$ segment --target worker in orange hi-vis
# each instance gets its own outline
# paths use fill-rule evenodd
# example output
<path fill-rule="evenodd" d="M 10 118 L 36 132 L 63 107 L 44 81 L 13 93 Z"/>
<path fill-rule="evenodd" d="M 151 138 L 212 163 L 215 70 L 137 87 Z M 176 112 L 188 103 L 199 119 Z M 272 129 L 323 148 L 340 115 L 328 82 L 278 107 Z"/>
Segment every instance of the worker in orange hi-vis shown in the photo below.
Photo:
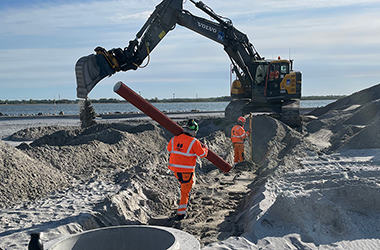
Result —
<path fill-rule="evenodd" d="M 246 121 L 245 117 L 240 116 L 237 120 L 237 124 L 231 128 L 231 140 L 233 144 L 234 152 L 234 165 L 244 161 L 244 139 L 248 137 L 249 135 L 249 131 L 246 132 L 244 129 L 244 125 Z"/>
<path fill-rule="evenodd" d="M 180 220 L 185 217 L 189 201 L 190 192 L 194 183 L 194 179 L 196 162 L 197 157 L 203 158 L 207 156 L 208 152 L 208 148 L 195 138 L 197 132 L 199 128 L 198 124 L 192 119 L 190 119 L 184 129 L 184 133 L 173 137 L 169 142 L 166 149 L 170 152 L 169 164 L 168 168 L 172 171 L 180 183 L 180 189 L 181 191 L 179 204 L 176 215 L 176 220 Z"/>

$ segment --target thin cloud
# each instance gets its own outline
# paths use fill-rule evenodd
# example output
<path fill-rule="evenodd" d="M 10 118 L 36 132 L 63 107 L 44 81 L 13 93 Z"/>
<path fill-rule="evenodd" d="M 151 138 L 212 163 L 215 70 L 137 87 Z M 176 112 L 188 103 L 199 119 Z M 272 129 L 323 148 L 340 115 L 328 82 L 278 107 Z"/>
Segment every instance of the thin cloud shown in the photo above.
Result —
<path fill-rule="evenodd" d="M 134 22 L 138 19 L 142 20 L 149 15 L 149 11 L 145 9 L 140 10 L 135 8 L 131 8 L 124 5 L 122 9 L 119 1 L 101 2 L 97 1 L 89 3 L 73 3 L 56 6 L 50 3 L 26 8 L 8 9 L 0 11 L 0 24 L 2 27 L 1 33 L 10 35 L 35 35 L 58 31 L 63 28 L 72 28 L 103 27 L 107 25 L 113 25 L 116 23 L 124 23 Z M 130 1 L 130 6 L 139 6 L 138 1 Z M 129 12 L 131 14 L 125 14 Z"/>
<path fill-rule="evenodd" d="M 326 86 L 334 86 L 337 90 L 342 87 L 327 81 L 338 71 L 348 71 L 340 78 L 348 86 L 358 89 L 370 82 L 377 83 L 379 76 L 373 68 L 379 68 L 380 34 L 380 18 L 378 18 L 380 7 L 378 0 L 324 0 L 312 1 L 308 0 L 260 1 L 256 0 L 220 1 L 202 0 L 218 14 L 230 18 L 238 29 L 247 35 L 263 57 L 287 57 L 289 53 L 295 60 L 295 67 L 303 72 L 304 85 L 303 94 L 317 94 L 312 86 L 318 85 L 320 92 Z M 97 1 L 82 3 L 70 3 L 57 5 L 52 1 L 44 1 L 34 6 L 0 9 L 0 86 L 5 92 L 21 81 L 23 85 L 25 80 L 43 95 L 45 89 L 39 87 L 52 88 L 66 84 L 73 85 L 73 91 L 66 93 L 75 99 L 75 85 L 74 64 L 79 57 L 93 53 L 95 46 L 102 46 L 108 49 L 115 47 L 124 47 L 132 40 L 160 0 L 138 0 L 118 1 Z M 215 96 L 216 91 L 222 95 L 229 95 L 229 59 L 221 45 L 183 27 L 177 26 L 160 43 L 151 55 L 151 62 L 148 68 L 118 74 L 101 82 L 94 90 L 93 95 L 101 97 L 117 79 L 131 80 L 150 87 L 151 95 L 160 97 L 166 95 L 164 86 L 177 83 L 176 88 L 179 94 L 180 83 L 207 91 L 209 96 Z M 188 0 L 184 4 L 184 8 L 199 16 L 209 18 Z M 207 88 L 203 86 L 202 78 L 207 82 Z M 363 83 L 356 76 L 363 76 Z"/>

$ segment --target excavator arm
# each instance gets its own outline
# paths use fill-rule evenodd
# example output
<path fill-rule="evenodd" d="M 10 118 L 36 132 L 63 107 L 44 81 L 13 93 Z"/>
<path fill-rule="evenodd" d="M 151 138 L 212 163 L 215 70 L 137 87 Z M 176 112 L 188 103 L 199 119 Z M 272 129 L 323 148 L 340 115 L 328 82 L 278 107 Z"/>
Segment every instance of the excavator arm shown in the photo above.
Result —
<path fill-rule="evenodd" d="M 180 25 L 223 45 L 225 51 L 228 55 L 233 65 L 233 69 L 243 86 L 252 86 L 254 82 L 254 79 L 250 72 L 256 72 L 250 67 L 255 67 L 254 61 L 261 60 L 260 56 L 248 39 L 246 35 L 235 28 L 230 20 L 222 17 L 213 12 L 210 8 L 201 1 L 197 2 L 192 1 L 196 6 L 207 14 L 213 19 L 218 22 L 215 22 L 193 15 L 189 11 L 183 10 L 178 16 L 177 23 Z"/>
<path fill-rule="evenodd" d="M 99 81 L 119 71 L 135 70 L 140 67 L 144 67 L 142 64 L 152 51 L 168 32 L 174 29 L 176 24 L 183 26 L 210 39 L 223 45 L 226 52 L 229 56 L 234 66 L 234 70 L 242 84 L 252 86 L 254 79 L 250 72 L 255 72 L 249 67 L 254 67 L 254 61 L 262 59 L 249 41 L 246 35 L 234 28 L 231 21 L 216 14 L 207 6 L 201 1 L 197 2 L 190 0 L 197 7 L 213 18 L 215 22 L 193 15 L 188 11 L 183 9 L 183 4 L 182 0 L 163 0 L 155 9 L 148 19 L 137 34 L 135 39 L 130 41 L 128 47 L 123 49 L 119 48 L 115 48 L 108 51 L 101 47 L 95 48 L 96 55 L 94 54 L 80 58 L 77 62 L 75 68 L 77 84 L 77 98 L 86 98 L 88 94 Z"/>
<path fill-rule="evenodd" d="M 86 98 L 88 94 L 94 87 L 97 83 L 106 77 L 110 76 L 119 71 L 137 70 L 145 59 L 167 33 L 175 27 L 177 18 L 176 17 L 179 10 L 182 10 L 182 0 L 164 0 L 158 5 L 156 7 L 154 11 L 137 34 L 135 39 L 130 41 L 128 47 L 123 49 L 119 48 L 115 48 L 108 51 L 101 47 L 94 48 L 96 53 L 94 56 L 94 54 L 80 58 L 77 62 L 75 68 L 77 84 L 77 98 Z"/>

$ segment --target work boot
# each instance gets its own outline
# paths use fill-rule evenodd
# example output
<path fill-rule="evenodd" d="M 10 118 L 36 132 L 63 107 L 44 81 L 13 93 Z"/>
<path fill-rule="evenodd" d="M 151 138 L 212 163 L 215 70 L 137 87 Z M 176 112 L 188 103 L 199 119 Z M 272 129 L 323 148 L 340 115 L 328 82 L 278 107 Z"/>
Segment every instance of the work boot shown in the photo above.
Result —
<path fill-rule="evenodd" d="M 177 214 L 174 219 L 177 221 L 179 221 L 185 218 L 185 214 L 177 215 L 179 214 Z"/>
<path fill-rule="evenodd" d="M 44 248 L 42 242 L 40 238 L 40 233 L 39 233 L 34 232 L 30 234 L 31 238 L 29 243 L 28 246 L 28 250 L 43 250 Z"/>
<path fill-rule="evenodd" d="M 235 164 L 234 168 L 237 170 L 247 170 L 247 162 L 245 161 L 241 161 L 243 162 L 239 162 Z"/>

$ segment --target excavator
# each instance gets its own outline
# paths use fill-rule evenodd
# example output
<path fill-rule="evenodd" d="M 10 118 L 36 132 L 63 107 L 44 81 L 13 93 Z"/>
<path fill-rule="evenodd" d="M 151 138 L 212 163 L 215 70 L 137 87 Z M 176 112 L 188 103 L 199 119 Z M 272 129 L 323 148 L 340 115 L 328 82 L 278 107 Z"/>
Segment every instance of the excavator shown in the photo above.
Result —
<path fill-rule="evenodd" d="M 189 0 L 195 6 L 211 17 L 211 20 L 196 16 L 183 8 L 183 0 L 163 0 L 158 5 L 137 34 L 135 39 L 130 41 L 127 47 L 108 50 L 98 47 L 94 49 L 95 53 L 81 58 L 77 62 L 75 68 L 77 84 L 77 98 L 87 98 L 88 93 L 92 90 L 99 81 L 120 71 L 136 70 L 143 67 L 143 63 L 146 58 L 150 59 L 150 53 L 169 32 L 175 29 L 177 24 L 185 27 L 222 45 L 231 61 L 231 70 L 237 78 L 231 84 L 231 100 L 225 110 L 225 117 L 227 121 L 235 122 L 237 117 L 251 113 L 263 112 L 271 114 L 285 123 L 293 127 L 300 127 L 301 123 L 299 112 L 299 101 L 301 97 L 301 72 L 293 71 L 293 60 L 281 59 L 267 59 L 261 57 L 246 35 L 234 27 L 231 20 L 217 14 L 209 7 L 201 1 Z"/>

